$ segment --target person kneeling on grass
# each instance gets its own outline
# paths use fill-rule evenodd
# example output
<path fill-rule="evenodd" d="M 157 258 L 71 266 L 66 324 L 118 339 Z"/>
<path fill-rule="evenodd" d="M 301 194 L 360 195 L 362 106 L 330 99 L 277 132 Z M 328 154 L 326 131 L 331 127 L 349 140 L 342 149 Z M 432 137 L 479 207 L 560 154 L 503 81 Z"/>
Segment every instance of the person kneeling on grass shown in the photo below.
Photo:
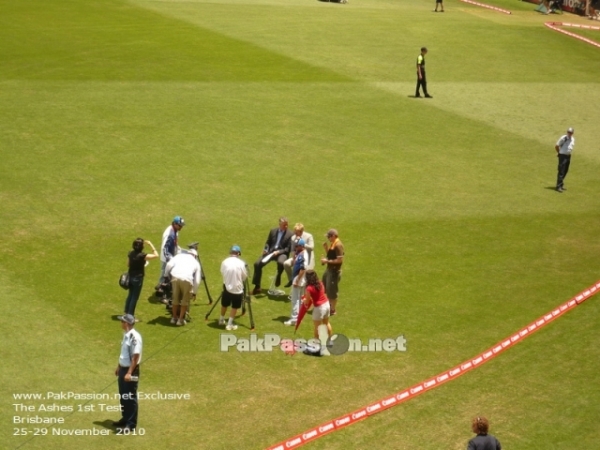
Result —
<path fill-rule="evenodd" d="M 319 339 L 319 327 L 324 324 L 327 328 L 327 334 L 330 339 L 332 335 L 332 328 L 329 321 L 330 313 L 330 304 L 325 292 L 325 288 L 314 270 L 309 270 L 305 272 L 306 282 L 306 294 L 303 298 L 304 306 L 308 309 L 313 306 L 312 316 L 314 325 L 314 338 Z"/>

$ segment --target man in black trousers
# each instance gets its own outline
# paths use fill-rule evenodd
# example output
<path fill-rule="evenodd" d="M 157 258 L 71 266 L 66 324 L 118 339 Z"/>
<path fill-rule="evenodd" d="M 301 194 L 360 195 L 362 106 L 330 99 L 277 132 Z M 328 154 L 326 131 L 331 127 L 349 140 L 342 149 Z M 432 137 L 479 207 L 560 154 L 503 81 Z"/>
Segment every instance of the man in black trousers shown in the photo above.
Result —
<path fill-rule="evenodd" d="M 261 293 L 261 288 L 262 268 L 271 261 L 274 260 L 277 262 L 277 274 L 275 283 L 277 287 L 281 285 L 281 275 L 284 269 L 283 263 L 288 259 L 290 243 L 292 237 L 294 233 L 288 229 L 288 220 L 284 217 L 280 217 L 278 227 L 271 230 L 270 231 L 261 256 L 254 264 L 254 271 L 252 283 L 255 286 L 252 295 L 256 295 Z M 272 255 L 265 261 L 267 255 Z"/>
<path fill-rule="evenodd" d="M 138 398 L 137 394 L 141 360 L 142 352 L 142 336 L 134 329 L 135 323 L 135 317 L 128 314 L 119 317 L 124 334 L 121 345 L 121 350 L 119 359 L 119 363 L 114 373 L 118 378 L 118 383 L 121 411 L 122 416 L 120 420 L 112 423 L 119 430 L 119 434 L 127 434 L 136 429 L 137 425 L 138 411 Z"/>
<path fill-rule="evenodd" d="M 574 132 L 574 128 L 568 128 L 567 133 L 559 138 L 555 146 L 555 148 L 558 158 L 558 171 L 556 187 L 556 191 L 561 193 L 567 189 L 564 186 L 564 180 L 568 172 L 571 158 L 571 154 L 575 144 L 575 139 L 573 136 Z"/>
<path fill-rule="evenodd" d="M 426 47 L 422 47 L 421 52 L 417 59 L 416 70 L 417 68 L 417 81 L 415 97 L 420 99 L 420 88 L 422 87 L 425 98 L 433 98 L 428 93 L 427 88 L 427 84 L 425 66 L 425 56 L 428 51 Z"/>

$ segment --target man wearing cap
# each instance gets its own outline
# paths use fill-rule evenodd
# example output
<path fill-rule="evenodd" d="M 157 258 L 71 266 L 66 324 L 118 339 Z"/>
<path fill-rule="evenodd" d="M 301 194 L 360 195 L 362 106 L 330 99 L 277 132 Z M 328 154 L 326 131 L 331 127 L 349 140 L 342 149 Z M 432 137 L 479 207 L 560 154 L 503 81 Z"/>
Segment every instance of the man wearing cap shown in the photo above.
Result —
<path fill-rule="evenodd" d="M 165 277 L 171 276 L 171 283 L 173 291 L 172 317 L 171 323 L 181 327 L 187 323 L 185 319 L 191 298 L 195 298 L 201 278 L 201 268 L 197 258 L 197 251 L 193 248 L 184 253 L 180 253 L 173 257 L 167 264 L 165 270 Z"/>
<path fill-rule="evenodd" d="M 220 269 L 223 279 L 223 290 L 221 298 L 221 314 L 219 320 L 219 325 L 225 325 L 227 331 L 237 330 L 237 325 L 233 324 L 237 311 L 242 305 L 244 293 L 244 283 L 248 276 L 247 267 L 246 263 L 240 259 L 241 253 L 241 248 L 237 245 L 233 245 L 230 250 L 230 256 L 223 261 Z M 225 318 L 228 306 L 231 306 L 230 316 L 226 326 Z"/>
<path fill-rule="evenodd" d="M 292 275 L 291 310 L 291 318 L 283 323 L 288 326 L 295 326 L 297 322 L 301 298 L 304 293 L 306 284 L 305 273 L 307 269 L 308 253 L 305 248 L 305 241 L 300 238 L 296 244 L 295 255 L 293 261 Z"/>
<path fill-rule="evenodd" d="M 341 276 L 341 271 L 344 254 L 344 247 L 339 237 L 336 229 L 330 229 L 326 235 L 327 241 L 323 243 L 323 247 L 326 252 L 326 257 L 321 258 L 321 264 L 327 267 L 322 279 L 326 292 L 326 294 L 330 302 L 331 310 L 330 315 L 335 315 L 338 296 L 338 286 Z"/>
<path fill-rule="evenodd" d="M 574 132 L 574 128 L 568 128 L 567 133 L 559 138 L 555 146 L 558 158 L 558 174 L 557 178 L 556 191 L 561 192 L 561 193 L 567 189 L 564 186 L 564 181 L 569 169 L 572 150 L 575 144 L 575 139 L 573 136 Z"/>
<path fill-rule="evenodd" d="M 139 375 L 140 372 L 139 367 L 142 355 L 142 339 L 140 334 L 134 329 L 135 323 L 135 319 L 130 313 L 119 317 L 124 334 L 122 342 L 119 363 L 114 373 L 118 378 L 118 384 L 122 417 L 119 421 L 113 422 L 113 426 L 118 428 L 125 432 L 133 430 L 137 427 L 138 409 L 138 403 L 137 394 Z"/>
<path fill-rule="evenodd" d="M 160 290 L 160 285 L 164 282 L 165 276 L 164 278 L 166 264 L 179 252 L 178 238 L 179 232 L 185 224 L 183 217 L 179 216 L 175 216 L 171 224 L 165 230 L 162 237 L 162 241 L 160 253 L 161 266 L 161 270 L 158 285 L 155 289 Z"/>
<path fill-rule="evenodd" d="M 306 243 L 304 247 L 307 252 L 308 261 L 306 263 L 306 270 L 310 270 L 314 269 L 315 262 L 313 253 L 314 249 L 314 239 L 312 235 L 304 230 L 304 225 L 301 223 L 296 223 L 294 227 L 294 234 L 291 239 L 290 243 L 289 254 L 294 256 L 297 242 L 301 239 Z M 284 263 L 284 269 L 288 277 L 288 282 L 284 287 L 291 287 L 293 282 L 292 275 L 292 269 L 294 258 L 290 256 Z"/>
<path fill-rule="evenodd" d="M 288 258 L 290 241 L 293 234 L 288 228 L 288 220 L 284 217 L 280 217 L 278 227 L 271 230 L 270 231 L 261 256 L 254 264 L 254 273 L 252 282 L 255 287 L 251 294 L 256 295 L 261 293 L 261 288 L 262 268 L 271 261 L 274 260 L 277 262 L 277 273 L 275 285 L 279 286 L 281 282 L 281 275 L 284 269 L 283 264 Z"/>

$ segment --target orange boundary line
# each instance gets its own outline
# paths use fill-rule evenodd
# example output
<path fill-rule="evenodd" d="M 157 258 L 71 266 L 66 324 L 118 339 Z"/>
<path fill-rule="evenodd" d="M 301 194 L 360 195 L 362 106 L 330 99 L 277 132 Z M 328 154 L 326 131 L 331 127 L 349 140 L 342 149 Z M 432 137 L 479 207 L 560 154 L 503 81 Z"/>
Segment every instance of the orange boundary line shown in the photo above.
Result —
<path fill-rule="evenodd" d="M 297 448 L 311 441 L 330 433 L 341 429 L 363 420 L 370 416 L 407 401 L 458 377 L 494 358 L 501 353 L 524 339 L 531 334 L 577 306 L 600 291 L 600 281 L 566 302 L 545 314 L 525 327 L 476 356 L 458 365 L 435 376 L 391 396 L 387 397 L 351 413 L 344 415 L 285 440 L 268 448 L 267 450 L 281 450 Z"/>

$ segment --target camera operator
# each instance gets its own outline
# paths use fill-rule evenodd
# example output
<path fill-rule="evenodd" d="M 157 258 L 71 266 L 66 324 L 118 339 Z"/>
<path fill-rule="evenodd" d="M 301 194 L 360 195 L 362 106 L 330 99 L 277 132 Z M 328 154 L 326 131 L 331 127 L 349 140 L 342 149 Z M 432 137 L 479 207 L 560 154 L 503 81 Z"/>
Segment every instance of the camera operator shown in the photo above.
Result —
<path fill-rule="evenodd" d="M 165 277 L 171 276 L 171 283 L 173 290 L 173 295 L 172 316 L 171 323 L 181 327 L 187 323 L 185 319 L 191 298 L 195 298 L 201 278 L 201 268 L 197 258 L 197 251 L 193 248 L 184 253 L 180 253 L 172 258 L 167 264 L 165 270 Z"/>

